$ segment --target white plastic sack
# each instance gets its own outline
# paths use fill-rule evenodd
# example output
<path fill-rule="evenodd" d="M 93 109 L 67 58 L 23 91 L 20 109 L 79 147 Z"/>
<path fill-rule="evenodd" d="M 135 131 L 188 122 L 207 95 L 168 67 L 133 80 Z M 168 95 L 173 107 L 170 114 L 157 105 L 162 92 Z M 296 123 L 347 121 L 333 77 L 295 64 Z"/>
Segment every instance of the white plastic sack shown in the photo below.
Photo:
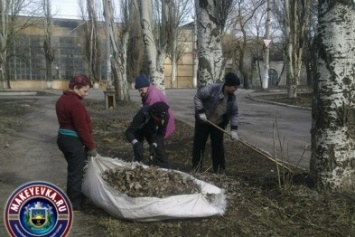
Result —
<path fill-rule="evenodd" d="M 129 197 L 128 195 L 115 190 L 104 181 L 101 175 L 106 169 L 110 169 L 118 167 L 132 168 L 132 164 L 116 159 L 105 157 L 98 157 L 91 159 L 88 163 L 83 184 L 83 193 L 93 201 L 98 206 L 115 217 L 139 221 L 155 221 L 167 219 L 183 218 L 204 217 L 215 215 L 224 215 L 226 204 L 226 198 L 223 190 L 213 185 L 197 179 L 185 173 L 174 171 L 190 177 L 201 187 L 201 193 L 182 195 L 176 195 L 163 198 L 151 197 Z M 133 163 L 133 167 L 140 164 Z"/>

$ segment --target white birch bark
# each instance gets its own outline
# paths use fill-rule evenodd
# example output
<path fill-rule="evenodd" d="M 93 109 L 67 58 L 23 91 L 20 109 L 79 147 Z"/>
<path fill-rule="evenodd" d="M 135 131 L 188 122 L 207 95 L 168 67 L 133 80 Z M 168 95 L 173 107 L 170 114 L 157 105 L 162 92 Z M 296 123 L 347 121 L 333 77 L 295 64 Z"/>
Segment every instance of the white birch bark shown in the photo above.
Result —
<path fill-rule="evenodd" d="M 129 92 L 129 87 L 127 77 L 127 48 L 129 36 L 129 23 L 131 14 L 126 14 L 130 16 L 124 19 L 121 25 L 119 30 L 114 20 L 112 9 L 111 1 L 103 0 L 103 4 L 107 12 L 105 14 L 105 21 L 108 21 L 108 27 L 107 31 L 109 35 L 110 46 L 110 50 L 111 58 L 110 62 L 112 69 L 113 77 L 115 78 L 114 83 L 118 102 L 119 101 L 127 101 L 130 99 Z M 132 11 L 134 3 L 128 0 L 122 0 L 121 3 L 122 11 Z"/>
<path fill-rule="evenodd" d="M 173 46 L 171 46 L 175 48 L 174 49 L 171 56 L 171 78 L 172 88 L 177 88 L 177 79 L 176 81 L 177 74 L 177 63 L 176 50 L 175 52 L 176 48 L 176 40 L 173 41 Z"/>
<path fill-rule="evenodd" d="M 222 41 L 224 22 L 221 22 L 221 18 L 217 9 L 217 5 L 222 3 L 218 1 L 208 0 L 195 0 L 195 5 L 197 21 L 198 55 L 197 87 L 199 88 L 204 86 L 208 84 L 212 84 L 218 80 L 222 80 L 223 74 L 223 67 L 222 69 L 223 62 Z"/>
<path fill-rule="evenodd" d="M 167 46 L 165 37 L 156 37 L 153 31 L 154 27 L 152 16 L 152 0 L 140 0 L 140 8 L 141 22 L 141 26 L 145 48 L 149 62 L 149 66 L 150 80 L 154 85 L 165 93 L 164 67 L 164 62 L 166 55 L 166 46 Z M 165 5 L 165 0 L 162 0 L 162 24 L 166 18 L 165 14 L 167 5 Z M 155 38 L 160 38 L 159 40 L 160 44 L 159 45 Z"/>
<path fill-rule="evenodd" d="M 285 36 L 287 44 L 286 51 L 285 50 L 286 58 L 286 71 L 288 94 L 288 98 L 293 98 L 297 97 L 297 90 L 299 83 L 302 64 L 302 57 L 304 44 L 303 43 L 305 36 L 305 29 L 308 25 L 309 14 L 310 10 L 310 0 L 303 0 L 303 5 L 298 1 L 292 1 L 286 0 L 284 1 L 285 19 Z"/>
<path fill-rule="evenodd" d="M 0 32 L 1 30 L 0 39 L 0 88 L 6 89 L 10 87 L 9 83 L 7 83 L 6 78 L 6 73 L 7 69 L 6 67 L 7 63 L 8 47 L 8 40 L 10 33 L 9 25 L 11 19 L 9 13 L 11 8 L 10 3 L 6 2 L 7 1 L 2 1 L 0 10 L 1 23 Z"/>
<path fill-rule="evenodd" d="M 84 2 L 82 1 L 79 2 L 81 13 L 82 19 L 85 23 L 83 27 L 83 33 L 85 49 L 84 55 L 86 60 L 87 67 L 89 72 L 89 75 L 93 80 L 95 84 L 100 81 L 101 73 L 100 69 L 101 63 L 101 48 L 99 42 L 97 15 L 97 6 L 94 0 L 86 0 L 86 4 L 84 7 Z"/>
<path fill-rule="evenodd" d="M 193 46 L 193 88 L 196 88 L 198 84 L 197 81 L 198 65 L 198 61 L 197 38 L 197 31 L 198 33 L 197 26 L 197 21 L 195 16 L 194 23 L 194 34 L 193 41 L 194 39 Z"/>
<path fill-rule="evenodd" d="M 314 87 L 316 96 L 313 107 L 312 140 L 312 154 L 310 166 L 310 170 L 312 175 L 321 189 L 333 191 L 351 192 L 355 191 L 355 106 L 355 57 L 354 53 L 355 45 L 355 9 L 352 3 L 341 1 L 331 1 L 319 0 L 319 28 L 318 32 L 319 38 L 319 49 L 318 70 L 317 79 Z"/>

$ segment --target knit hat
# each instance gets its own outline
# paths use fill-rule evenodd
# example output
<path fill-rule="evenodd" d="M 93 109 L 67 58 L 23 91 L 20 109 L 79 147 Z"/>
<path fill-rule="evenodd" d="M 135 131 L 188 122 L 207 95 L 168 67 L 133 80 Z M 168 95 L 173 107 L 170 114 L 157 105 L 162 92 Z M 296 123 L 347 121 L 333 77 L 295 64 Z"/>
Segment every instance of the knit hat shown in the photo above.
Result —
<path fill-rule="evenodd" d="M 135 89 L 140 89 L 145 87 L 149 87 L 150 85 L 150 83 L 148 79 L 145 75 L 140 75 L 136 77 L 135 80 Z"/>
<path fill-rule="evenodd" d="M 152 114 L 156 116 L 161 118 L 165 118 L 168 113 L 169 106 L 164 102 L 160 101 L 161 102 L 157 102 L 151 105 L 149 109 L 151 113 Z"/>
<path fill-rule="evenodd" d="M 240 84 L 240 80 L 236 74 L 231 72 L 230 72 L 226 74 L 224 78 L 225 78 L 225 85 L 228 86 L 239 86 Z"/>

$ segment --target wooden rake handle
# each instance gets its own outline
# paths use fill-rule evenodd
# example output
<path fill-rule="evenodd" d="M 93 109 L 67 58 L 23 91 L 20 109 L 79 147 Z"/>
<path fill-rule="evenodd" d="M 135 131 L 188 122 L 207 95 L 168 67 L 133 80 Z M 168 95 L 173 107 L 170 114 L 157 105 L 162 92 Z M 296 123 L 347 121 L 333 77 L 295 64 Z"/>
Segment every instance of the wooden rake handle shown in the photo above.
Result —
<path fill-rule="evenodd" d="M 292 172 L 292 170 L 286 165 L 280 162 L 273 158 L 269 155 L 252 145 L 244 141 L 239 139 L 239 140 L 235 142 L 239 142 L 253 150 L 260 154 L 266 158 L 276 163 L 276 164 L 281 166 Z M 205 122 L 219 130 L 224 133 L 230 136 L 230 133 L 218 126 L 212 122 L 208 120 L 205 121 Z"/>

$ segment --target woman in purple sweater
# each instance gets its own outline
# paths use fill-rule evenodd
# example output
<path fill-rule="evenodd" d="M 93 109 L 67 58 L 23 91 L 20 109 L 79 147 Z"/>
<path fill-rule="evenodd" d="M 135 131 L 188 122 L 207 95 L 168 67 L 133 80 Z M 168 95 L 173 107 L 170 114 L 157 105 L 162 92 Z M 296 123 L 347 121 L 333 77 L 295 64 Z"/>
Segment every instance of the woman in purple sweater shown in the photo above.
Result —
<path fill-rule="evenodd" d="M 142 99 L 142 104 L 145 105 L 151 105 L 157 102 L 164 102 L 168 104 L 166 96 L 164 95 L 162 91 L 153 85 L 152 85 L 148 79 L 145 75 L 140 75 L 135 78 L 135 89 L 137 89 Z M 169 119 L 166 131 L 165 138 L 166 138 L 170 137 L 175 130 L 175 121 L 173 112 L 171 108 L 170 107 L 168 111 L 169 115 Z"/>

